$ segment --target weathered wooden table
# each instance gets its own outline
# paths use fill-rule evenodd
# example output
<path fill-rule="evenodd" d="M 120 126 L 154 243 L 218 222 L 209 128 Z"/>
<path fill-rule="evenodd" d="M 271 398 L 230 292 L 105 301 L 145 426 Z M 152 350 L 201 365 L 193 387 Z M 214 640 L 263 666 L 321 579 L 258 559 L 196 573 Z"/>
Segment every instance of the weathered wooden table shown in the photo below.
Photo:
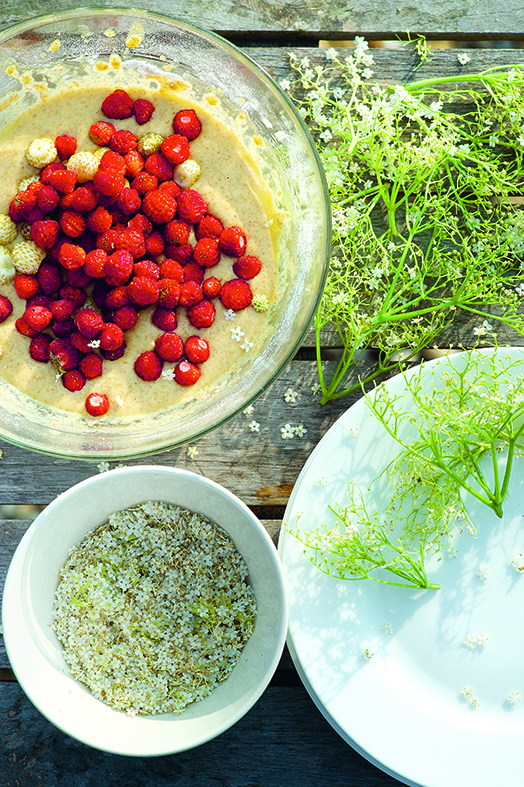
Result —
<path fill-rule="evenodd" d="M 369 763 L 346 744 L 321 715 L 305 690 L 286 652 L 272 682 L 258 703 L 234 728 L 202 747 L 176 756 L 133 760 L 92 750 L 61 733 L 37 712 L 14 680 L 0 636 L 0 784 L 15 787 L 34 785 L 68 787 L 146 785 L 269 787 L 327 785 L 345 787 L 398 785 L 397 781 Z M 474 0 L 449 0 L 445 4 L 415 0 L 405 7 L 402 0 L 360 0 L 352 6 L 342 0 L 293 2 L 289 0 L 262 2 L 255 0 L 193 0 L 191 4 L 178 0 L 135 0 L 134 7 L 149 8 L 215 30 L 238 45 L 277 80 L 288 76 L 288 51 L 308 54 L 313 64 L 325 57 L 318 45 L 320 39 L 351 39 L 358 34 L 374 41 L 424 33 L 428 39 L 453 39 L 459 47 L 461 42 L 492 41 L 488 47 L 468 49 L 472 71 L 521 59 L 506 46 L 497 47 L 497 41 L 521 41 L 524 37 L 524 10 L 518 0 L 507 0 L 501 8 Z M 322 436 L 357 396 L 350 396 L 321 408 L 311 389 L 316 380 L 313 332 L 309 333 L 295 358 L 266 394 L 256 403 L 254 416 L 261 424 L 259 433 L 249 431 L 244 414 L 197 442 L 198 456 L 192 461 L 184 446 L 140 461 L 189 468 L 223 484 L 247 503 L 263 522 L 276 541 L 287 500 L 302 466 Z M 45 505 L 71 485 L 98 472 L 96 465 L 47 457 L 0 443 L 3 453 L 0 463 L 0 504 Z M 379 79 L 395 83 L 409 81 L 418 62 L 412 50 L 376 49 L 374 70 Z M 0 521 L 0 575 L 1 586 L 11 557 L 29 522 L 25 520 Z M 0 29 L 37 15 L 45 8 L 32 0 L 3 0 L 0 6 Z M 429 63 L 418 69 L 416 76 L 455 73 L 457 50 L 438 49 Z M 458 322 L 441 338 L 442 347 L 460 341 L 466 346 L 474 343 L 472 324 Z M 304 424 L 307 437 L 282 441 L 280 429 L 287 422 Z M 333 364 L 334 337 L 327 330 L 323 337 L 327 365 Z M 76 7 L 70 0 L 54 0 L 52 11 Z M 286 402 L 283 394 L 288 387 L 298 392 L 296 402 Z M 512 337 L 513 343 L 524 344 L 520 337 Z M 103 0 L 96 6 L 111 6 Z"/>

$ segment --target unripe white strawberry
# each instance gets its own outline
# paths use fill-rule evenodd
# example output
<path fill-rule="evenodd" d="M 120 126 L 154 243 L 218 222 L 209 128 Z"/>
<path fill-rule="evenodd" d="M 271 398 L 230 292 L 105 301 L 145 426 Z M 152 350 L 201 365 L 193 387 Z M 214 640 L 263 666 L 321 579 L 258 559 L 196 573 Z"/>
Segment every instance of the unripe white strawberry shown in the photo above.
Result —
<path fill-rule="evenodd" d="M 92 152 L 86 151 L 80 151 L 72 155 L 67 162 L 67 168 L 73 171 L 77 174 L 77 180 L 79 183 L 83 183 L 93 179 L 94 176 L 98 170 L 99 164 L 99 159 Z"/>
<path fill-rule="evenodd" d="M 18 193 L 26 190 L 30 184 L 35 182 L 39 182 L 39 175 L 36 174 L 23 179 L 19 182 L 18 187 Z"/>
<path fill-rule="evenodd" d="M 37 272 L 42 261 L 46 254 L 46 250 L 39 248 L 31 239 L 15 244 L 12 250 L 12 257 L 14 266 L 18 272 L 22 273 L 33 274 Z"/>
<path fill-rule="evenodd" d="M 5 284 L 13 280 L 16 274 L 12 256 L 8 249 L 4 246 L 0 244 L 0 284 Z"/>
<path fill-rule="evenodd" d="M 53 140 L 45 138 L 37 138 L 30 143 L 26 151 L 26 156 L 28 163 L 39 169 L 41 169 L 56 160 L 57 156 L 57 151 Z"/>
<path fill-rule="evenodd" d="M 16 225 L 7 214 L 0 214 L 0 244 L 5 245 L 15 240 L 18 232 L 17 226 Z"/>
<path fill-rule="evenodd" d="M 159 151 L 164 139 L 159 133 L 149 132 L 139 139 L 137 146 L 137 150 L 143 155 L 148 156 Z"/>
<path fill-rule="evenodd" d="M 174 168 L 173 180 L 182 188 L 188 188 L 192 186 L 200 176 L 201 172 L 201 167 L 194 159 L 189 158 Z"/>

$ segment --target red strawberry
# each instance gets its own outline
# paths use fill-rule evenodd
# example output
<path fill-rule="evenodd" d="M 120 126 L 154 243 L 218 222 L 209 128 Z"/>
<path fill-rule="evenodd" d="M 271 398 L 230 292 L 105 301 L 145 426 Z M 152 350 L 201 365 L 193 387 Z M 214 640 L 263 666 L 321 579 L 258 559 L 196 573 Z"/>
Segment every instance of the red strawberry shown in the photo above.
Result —
<path fill-rule="evenodd" d="M 133 178 L 131 185 L 140 195 L 144 195 L 147 191 L 152 191 L 158 188 L 158 178 L 154 175 L 147 172 L 140 172 L 137 176 Z"/>
<path fill-rule="evenodd" d="M 173 121 L 173 128 L 175 133 L 183 135 L 189 140 L 193 140 L 200 134 L 202 126 L 200 121 L 194 109 L 184 109 L 177 112 Z"/>
<path fill-rule="evenodd" d="M 66 210 L 62 214 L 59 221 L 60 227 L 62 230 L 68 237 L 77 238 L 84 232 L 86 225 L 85 219 L 80 214 L 73 211 Z"/>
<path fill-rule="evenodd" d="M 167 180 L 159 183 L 159 189 L 167 191 L 169 194 L 175 198 L 181 193 L 181 188 L 176 184 L 174 180 Z"/>
<path fill-rule="evenodd" d="M 224 254 L 231 257 L 241 257 L 245 252 L 247 243 L 245 234 L 243 232 L 239 227 L 232 226 L 225 229 L 221 234 L 219 238 L 220 247 Z"/>
<path fill-rule="evenodd" d="M 88 339 L 92 339 L 98 335 L 102 329 L 104 324 L 102 316 L 97 312 L 89 308 L 87 308 L 78 310 L 75 316 L 75 322 L 79 332 Z"/>
<path fill-rule="evenodd" d="M 69 159 L 76 151 L 77 145 L 77 141 L 75 137 L 68 135 L 58 135 L 55 140 L 55 146 L 57 150 L 58 156 L 61 161 Z"/>
<path fill-rule="evenodd" d="M 183 189 L 177 198 L 178 214 L 179 218 L 192 224 L 196 224 L 202 220 L 208 211 L 207 204 L 201 195 L 194 189 Z"/>
<path fill-rule="evenodd" d="M 65 372 L 62 376 L 62 383 L 65 388 L 71 392 L 75 392 L 81 390 L 84 386 L 86 381 L 86 377 L 81 371 L 77 369 L 73 369 Z"/>
<path fill-rule="evenodd" d="M 164 240 L 160 232 L 156 231 L 150 234 L 145 240 L 146 253 L 154 257 L 157 257 L 164 252 L 165 246 Z"/>
<path fill-rule="evenodd" d="M 59 261 L 63 267 L 69 270 L 74 270 L 83 266 L 86 256 L 86 252 L 81 246 L 65 242 L 61 245 L 59 253 Z"/>
<path fill-rule="evenodd" d="M 104 277 L 105 264 L 107 260 L 107 253 L 102 249 L 97 248 L 89 252 L 86 256 L 84 264 L 84 271 L 90 277 L 99 279 Z"/>
<path fill-rule="evenodd" d="M 99 121 L 91 125 L 88 133 L 90 138 L 93 143 L 102 147 L 107 146 L 116 130 L 114 125 L 105 121 Z"/>
<path fill-rule="evenodd" d="M 188 361 L 195 364 L 204 362 L 209 358 L 210 352 L 210 348 L 208 342 L 204 339 L 196 335 L 192 335 L 185 341 L 185 354 Z"/>
<path fill-rule="evenodd" d="M 80 288 L 84 288 L 88 286 L 92 281 L 90 277 L 86 274 L 82 266 L 78 268 L 74 269 L 70 269 L 66 271 L 67 282 L 74 287 Z"/>
<path fill-rule="evenodd" d="M 115 286 L 126 284 L 133 272 L 134 262 L 131 254 L 126 248 L 113 252 L 109 257 L 104 267 L 104 273 L 108 284 Z"/>
<path fill-rule="evenodd" d="M 62 272 L 58 266 L 48 260 L 44 260 L 40 265 L 36 275 L 37 280 L 40 287 L 44 294 L 50 295 L 57 291 L 63 285 Z"/>
<path fill-rule="evenodd" d="M 146 193 L 143 199 L 142 207 L 145 214 L 155 223 L 164 223 L 172 220 L 177 210 L 177 203 L 175 199 L 166 192 L 163 192 L 158 189 Z"/>
<path fill-rule="evenodd" d="M 108 149 L 103 155 L 100 161 L 99 170 L 113 170 L 123 175 L 126 173 L 126 163 L 124 157 L 116 152 Z"/>
<path fill-rule="evenodd" d="M 27 307 L 23 315 L 23 317 L 30 327 L 39 332 L 43 331 L 50 323 L 53 317 L 52 312 L 44 306 L 32 305 Z"/>
<path fill-rule="evenodd" d="M 145 99 L 135 99 L 133 106 L 133 110 L 135 117 L 136 122 L 140 125 L 142 125 L 149 121 L 152 116 L 154 112 L 154 106 L 149 100 Z"/>
<path fill-rule="evenodd" d="M 75 332 L 75 324 L 73 319 L 74 318 L 70 317 L 64 320 L 57 320 L 55 319 L 51 322 L 50 327 L 52 331 L 56 338 L 63 338 L 70 337 L 73 332 Z"/>
<path fill-rule="evenodd" d="M 114 228 L 106 231 L 97 237 L 96 243 L 97 247 L 103 250 L 108 254 L 110 254 L 116 250 L 116 243 L 118 236 L 118 231 Z"/>
<path fill-rule="evenodd" d="M 105 299 L 105 307 L 109 309 L 118 309 L 128 304 L 129 302 L 129 298 L 126 286 L 121 285 L 112 289 L 107 295 Z"/>
<path fill-rule="evenodd" d="M 103 114 L 107 117 L 113 119 L 124 119 L 130 117 L 133 113 L 133 101 L 126 91 L 118 89 L 105 98 L 101 107 Z"/>
<path fill-rule="evenodd" d="M 18 192 L 10 203 L 8 213 L 13 222 L 19 222 L 23 220 L 29 212 L 33 210 L 37 204 L 37 193 L 35 190 L 25 189 L 25 190 Z"/>
<path fill-rule="evenodd" d="M 112 219 L 111 215 L 106 208 L 99 205 L 91 214 L 88 218 L 87 225 L 89 229 L 96 235 L 100 235 L 109 230 L 112 224 Z"/>
<path fill-rule="evenodd" d="M 37 194 L 37 201 L 38 207 L 46 213 L 46 214 L 52 212 L 58 205 L 60 201 L 60 197 L 57 191 L 52 186 L 41 184 Z"/>
<path fill-rule="evenodd" d="M 28 324 L 22 316 L 15 321 L 15 328 L 20 334 L 31 338 L 35 336 L 37 332 L 32 328 Z M 0 296 L 0 318 L 0 322 L 2 322 L 10 315 L 3 316 L 4 312 L 3 302 L 1 299 L 5 296 Z"/>
<path fill-rule="evenodd" d="M 166 308 L 172 308 L 179 304 L 181 287 L 180 283 L 174 279 L 166 278 L 162 278 L 159 282 L 159 290 L 158 301 L 161 307 Z"/>
<path fill-rule="evenodd" d="M 206 214 L 196 227 L 195 232 L 198 241 L 199 239 L 206 237 L 213 237 L 218 238 L 224 230 L 224 227 L 221 221 L 216 217 L 211 214 Z"/>
<path fill-rule="evenodd" d="M 110 140 L 109 145 L 113 151 L 123 156 L 136 148 L 138 143 L 138 137 L 130 131 L 123 129 L 115 131 Z"/>
<path fill-rule="evenodd" d="M 225 282 L 222 286 L 221 292 L 219 296 L 224 308 L 238 311 L 246 308 L 252 303 L 253 295 L 250 286 L 244 279 L 234 279 Z"/>
<path fill-rule="evenodd" d="M 102 350 L 113 351 L 117 350 L 124 342 L 124 334 L 122 329 L 117 325 L 113 323 L 105 323 L 99 336 L 100 342 L 100 346 Z"/>
<path fill-rule="evenodd" d="M 186 137 L 179 134 L 171 134 L 164 139 L 161 145 L 161 152 L 170 164 L 177 165 L 189 158 L 190 154 L 190 150 L 189 143 Z"/>
<path fill-rule="evenodd" d="M 180 283 L 184 281 L 184 268 L 180 263 L 167 257 L 161 262 L 160 269 L 161 278 L 173 279 Z"/>
<path fill-rule="evenodd" d="M 159 306 L 155 310 L 152 316 L 152 323 L 161 330 L 166 332 L 173 331 L 177 328 L 177 319 L 175 310 L 164 308 Z"/>
<path fill-rule="evenodd" d="M 56 169 L 50 172 L 47 178 L 47 185 L 52 186 L 55 190 L 61 194 L 69 194 L 74 190 L 77 180 L 76 171 L 65 169 Z"/>
<path fill-rule="evenodd" d="M 166 224 L 163 230 L 163 234 L 165 241 L 169 244 L 182 245 L 188 243 L 191 228 L 187 222 L 174 219 Z"/>
<path fill-rule="evenodd" d="M 202 300 L 203 294 L 200 286 L 195 281 L 189 281 L 181 284 L 179 303 L 180 305 L 188 308 L 194 306 Z"/>
<path fill-rule="evenodd" d="M 246 255 L 238 258 L 233 265 L 233 270 L 236 276 L 239 278 L 248 280 L 253 278 L 259 274 L 262 266 L 260 260 L 256 257 L 252 255 Z"/>
<path fill-rule="evenodd" d="M 174 362 L 179 360 L 184 353 L 184 345 L 182 340 L 178 334 L 171 332 L 162 334 L 155 340 L 155 350 L 158 355 L 163 361 Z"/>
<path fill-rule="evenodd" d="M 31 340 L 29 347 L 29 353 L 31 358 L 36 361 L 41 363 L 45 363 L 49 362 L 50 356 L 50 351 L 49 349 L 52 339 L 48 334 L 42 333 L 37 333 Z"/>
<path fill-rule="evenodd" d="M 59 230 L 59 224 L 53 220 L 43 220 L 34 222 L 31 226 L 31 238 L 37 246 L 43 249 L 50 249 L 57 241 Z"/>
<path fill-rule="evenodd" d="M 147 306 L 157 302 L 159 298 L 159 283 L 150 277 L 142 276 L 135 276 L 128 285 L 127 289 L 129 296 L 134 303 L 140 306 Z"/>
<path fill-rule="evenodd" d="M 68 371 L 77 367 L 80 360 L 80 355 L 78 351 L 67 338 L 56 338 L 58 339 L 53 339 L 50 345 L 50 359 L 57 365 L 58 369 L 62 372 Z"/>
<path fill-rule="evenodd" d="M 206 237 L 197 241 L 193 252 L 193 256 L 196 263 L 204 267 L 209 268 L 218 264 L 220 260 L 220 254 L 219 241 L 215 238 Z"/>
<path fill-rule="evenodd" d="M 9 317 L 13 310 L 13 307 L 10 300 L 6 296 L 0 295 L 0 323 L 5 321 Z"/>
<path fill-rule="evenodd" d="M 220 281 L 215 277 L 210 277 L 204 280 L 201 286 L 204 296 L 208 299 L 212 299 L 218 297 L 220 294 L 222 285 Z"/>
<path fill-rule="evenodd" d="M 152 233 L 152 225 L 149 219 L 142 213 L 138 213 L 130 219 L 127 224 L 128 228 L 134 229 L 138 231 L 146 238 Z"/>
<path fill-rule="evenodd" d="M 157 281 L 161 278 L 160 273 L 160 266 L 156 263 L 151 260 L 147 259 L 135 262 L 134 267 L 134 276 L 144 276 L 152 278 Z"/>
<path fill-rule="evenodd" d="M 179 385 L 188 386 L 195 384 L 201 376 L 201 371 L 199 367 L 188 361 L 180 361 L 175 368 L 174 373 L 174 379 Z"/>
<path fill-rule="evenodd" d="M 131 228 L 127 228 L 118 234 L 116 241 L 116 249 L 127 249 L 135 259 L 143 257 L 145 254 L 145 241 L 143 235 L 137 230 Z"/>
<path fill-rule="evenodd" d="M 194 261 L 190 261 L 184 268 L 184 281 L 193 281 L 199 284 L 203 283 L 204 277 L 204 269 Z"/>
<path fill-rule="evenodd" d="M 54 319 L 59 322 L 62 322 L 69 319 L 72 315 L 74 311 L 74 307 L 71 301 L 64 298 L 60 298 L 51 302 L 50 309 Z"/>
<path fill-rule="evenodd" d="M 13 283 L 15 290 L 19 298 L 28 300 L 34 296 L 38 289 L 38 282 L 35 276 L 27 274 L 19 274 L 15 276 Z"/>
<path fill-rule="evenodd" d="M 126 173 L 125 173 L 128 178 L 132 178 L 136 177 L 139 173 L 143 171 L 144 167 L 144 160 L 141 154 L 137 150 L 133 150 L 124 155 L 124 159 L 126 164 Z"/>
<path fill-rule="evenodd" d="M 114 350 L 110 350 L 102 349 L 101 351 L 104 359 L 110 361 L 115 361 L 121 358 L 125 353 L 126 345 L 125 340 L 121 345 Z"/>
<path fill-rule="evenodd" d="M 97 353 L 90 352 L 81 359 L 79 366 L 80 370 L 87 379 L 94 379 L 102 375 L 103 369 L 103 360 Z"/>
<path fill-rule="evenodd" d="M 117 197 L 124 188 L 125 186 L 125 179 L 123 174 L 113 169 L 99 169 L 95 175 L 93 181 L 98 191 L 105 196 Z"/>
<path fill-rule="evenodd" d="M 74 331 L 70 334 L 69 339 L 73 347 L 74 347 L 82 353 L 89 353 L 93 350 L 90 346 L 91 340 L 81 334 L 77 331 Z"/>
<path fill-rule="evenodd" d="M 94 417 L 98 417 L 107 413 L 109 409 L 109 400 L 105 394 L 91 393 L 86 399 L 85 406 L 88 413 Z"/>
<path fill-rule="evenodd" d="M 135 327 L 138 317 L 136 310 L 130 305 L 125 305 L 115 310 L 113 317 L 113 322 L 124 331 L 130 330 Z"/>
<path fill-rule="evenodd" d="M 153 351 L 145 351 L 137 358 L 134 364 L 134 369 L 137 375 L 144 381 L 153 381 L 159 378 L 161 374 L 163 366 L 163 363 L 159 356 Z"/>
<path fill-rule="evenodd" d="M 141 199 L 136 189 L 125 187 L 118 197 L 117 204 L 119 208 L 125 216 L 129 216 L 133 215 L 139 211 L 141 206 Z"/>
<path fill-rule="evenodd" d="M 216 311 L 214 306 L 210 301 L 203 299 L 196 305 L 188 309 L 187 316 L 190 323 L 195 327 L 199 329 L 210 327 L 214 322 Z"/>
<path fill-rule="evenodd" d="M 79 186 L 71 195 L 70 206 L 73 211 L 83 214 L 88 213 L 96 208 L 97 202 L 97 195 L 94 189 L 89 188 L 86 186 Z"/>
<path fill-rule="evenodd" d="M 150 174 L 155 176 L 159 182 L 167 181 L 171 179 L 173 175 L 173 167 L 161 152 L 151 153 L 146 159 L 144 166 L 145 171 Z"/>
<path fill-rule="evenodd" d="M 168 258 L 183 266 L 187 265 L 193 259 L 193 247 L 189 244 L 184 244 L 180 246 L 176 246 L 171 244 L 165 247 L 164 252 Z"/>

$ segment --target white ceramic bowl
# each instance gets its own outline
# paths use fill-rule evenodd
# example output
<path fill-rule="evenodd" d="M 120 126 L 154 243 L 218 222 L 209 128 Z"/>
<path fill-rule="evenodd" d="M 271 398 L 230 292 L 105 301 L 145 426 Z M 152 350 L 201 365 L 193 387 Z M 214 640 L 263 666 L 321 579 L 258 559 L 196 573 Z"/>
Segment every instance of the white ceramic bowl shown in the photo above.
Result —
<path fill-rule="evenodd" d="M 273 675 L 283 650 L 287 628 L 287 606 L 280 560 L 271 539 L 259 521 L 236 496 L 212 481 L 188 471 L 166 467 L 141 466 L 119 469 L 94 476 L 73 487 L 53 501 L 34 521 L 18 546 L 9 569 L 4 590 L 2 616 L 6 648 L 13 669 L 23 689 L 38 710 L 65 733 L 95 748 L 122 755 L 149 756 L 171 754 L 197 746 L 219 735 L 241 718 L 259 698 Z M 95 699 L 87 688 L 71 677 L 62 655 L 62 647 L 50 626 L 58 573 L 71 547 L 79 543 L 87 532 L 107 520 L 109 514 L 148 500 L 159 500 L 189 508 L 214 521 L 229 534 L 248 566 L 250 581 L 256 597 L 258 612 L 255 629 L 231 675 L 204 699 L 187 707 L 183 713 L 130 717 Z"/>

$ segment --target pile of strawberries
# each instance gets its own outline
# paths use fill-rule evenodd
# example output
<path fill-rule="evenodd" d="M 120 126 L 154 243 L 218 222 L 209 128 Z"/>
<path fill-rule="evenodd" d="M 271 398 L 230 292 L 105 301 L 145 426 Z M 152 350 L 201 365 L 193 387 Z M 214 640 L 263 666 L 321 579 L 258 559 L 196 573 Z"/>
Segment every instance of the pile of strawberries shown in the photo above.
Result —
<path fill-rule="evenodd" d="M 80 392 L 86 381 L 102 376 L 105 362 L 118 360 L 126 351 L 125 333 L 135 328 L 139 311 L 151 307 L 151 320 L 159 330 L 154 349 L 144 351 L 134 362 L 135 373 L 145 382 L 160 378 L 164 362 L 177 363 L 172 372 L 175 384 L 191 386 L 202 376 L 200 366 L 210 355 L 209 342 L 195 334 L 184 342 L 177 332 L 177 310 L 185 309 L 190 323 L 197 330 L 211 326 L 217 313 L 213 301 L 219 298 L 224 308 L 239 311 L 251 305 L 253 295 L 248 281 L 260 272 L 260 260 L 246 253 L 246 236 L 240 227 L 226 226 L 210 212 L 200 192 L 190 187 L 182 188 L 174 181 L 174 168 L 190 158 L 190 142 L 201 133 L 201 122 L 193 109 L 179 110 L 173 119 L 173 133 L 164 138 L 156 152 L 139 152 L 139 138 L 130 131 L 116 128 L 109 120 L 134 117 L 141 126 L 154 115 L 154 105 L 146 99 L 133 100 L 124 90 L 116 90 L 103 101 L 102 112 L 109 119 L 92 124 L 89 137 L 96 145 L 107 148 L 92 179 L 79 179 L 76 171 L 67 168 L 67 161 L 76 151 L 76 138 L 62 134 L 54 140 L 59 159 L 41 168 L 38 180 L 16 194 L 8 209 L 11 220 L 28 224 L 32 241 L 46 253 L 36 273 L 18 273 L 13 282 L 18 296 L 26 301 L 25 313 L 16 322 L 17 331 L 30 338 L 29 353 L 36 362 L 54 362 L 66 390 Z M 106 395 L 96 393 L 86 398 L 86 411 L 92 416 L 105 415 L 110 405 Z M 233 278 L 223 282 L 208 273 L 220 260 L 222 254 L 233 258 Z M 11 303 L 0 295 L 0 321 L 10 315 Z"/>

